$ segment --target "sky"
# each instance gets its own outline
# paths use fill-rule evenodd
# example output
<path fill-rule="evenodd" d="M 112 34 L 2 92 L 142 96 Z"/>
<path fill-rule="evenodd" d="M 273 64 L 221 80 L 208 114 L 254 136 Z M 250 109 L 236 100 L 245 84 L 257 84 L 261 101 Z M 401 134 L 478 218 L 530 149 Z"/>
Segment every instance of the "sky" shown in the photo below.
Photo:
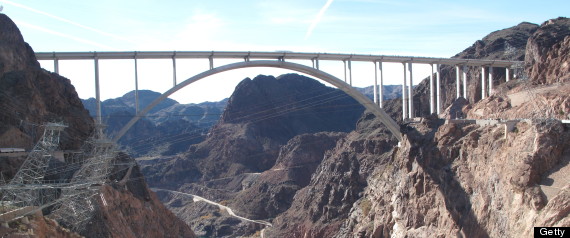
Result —
<path fill-rule="evenodd" d="M 460 52 L 491 32 L 513 26 L 524 21 L 540 24 L 549 19 L 568 15 L 570 0 L 535 1 L 454 1 L 420 0 L 400 1 L 378 0 L 219 0 L 206 1 L 202 0 L 81 0 L 0 0 L 2 11 L 16 23 L 25 39 L 36 52 L 113 51 L 289 51 L 319 53 L 343 53 L 441 57 L 450 57 Z M 230 96 L 237 83 L 247 77 L 252 78 L 259 74 L 277 75 L 294 72 L 278 69 L 257 68 L 232 71 L 209 77 L 188 86 L 170 97 L 182 103 L 197 103 L 205 101 L 217 101 Z M 101 98 L 105 99 L 119 97 L 135 88 L 133 60 L 100 60 Z M 172 60 L 138 60 L 139 89 L 147 89 L 164 92 L 172 87 Z M 95 97 L 93 60 L 59 61 L 60 74 L 70 79 L 81 98 Z M 209 69 L 209 60 L 177 60 L 177 82 Z M 353 62 L 353 85 L 358 87 L 371 86 L 374 81 L 374 65 L 368 62 Z M 402 65 L 384 63 L 385 84 L 402 84 Z M 343 62 L 321 62 L 320 69 L 343 79 Z M 414 84 L 431 72 L 429 65 L 414 65 Z M 42 67 L 53 72 L 53 61 L 40 61 Z M 214 60 L 215 67 L 237 61 L 230 60 Z M 294 61 L 302 64 L 311 65 L 311 61 Z"/>

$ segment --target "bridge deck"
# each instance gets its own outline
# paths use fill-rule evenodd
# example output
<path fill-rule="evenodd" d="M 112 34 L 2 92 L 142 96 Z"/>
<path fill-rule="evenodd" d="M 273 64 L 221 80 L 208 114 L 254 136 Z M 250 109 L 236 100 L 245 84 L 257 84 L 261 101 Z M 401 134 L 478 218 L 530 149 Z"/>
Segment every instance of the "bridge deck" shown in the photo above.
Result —
<path fill-rule="evenodd" d="M 261 52 L 239 51 L 127 51 L 123 52 L 37 52 L 35 57 L 39 60 L 64 60 L 101 59 L 168 59 L 172 58 L 189 59 L 209 58 L 228 59 L 248 59 L 303 60 L 325 60 L 348 61 L 381 62 L 406 63 L 441 64 L 450 65 L 483 66 L 508 67 L 521 62 L 517 61 L 492 60 L 472 59 L 445 58 L 427 57 L 403 56 L 376 55 L 354 54 L 326 53 L 309 53 L 287 52 Z"/>

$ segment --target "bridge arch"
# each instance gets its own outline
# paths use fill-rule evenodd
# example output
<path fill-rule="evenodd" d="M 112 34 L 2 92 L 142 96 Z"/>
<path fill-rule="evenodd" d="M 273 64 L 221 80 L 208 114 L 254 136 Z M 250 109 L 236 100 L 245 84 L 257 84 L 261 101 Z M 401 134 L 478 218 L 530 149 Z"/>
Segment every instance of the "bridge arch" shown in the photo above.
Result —
<path fill-rule="evenodd" d="M 199 80 L 212 75 L 227 71 L 244 68 L 259 67 L 270 67 L 287 69 L 307 74 L 322 80 L 333 85 L 346 93 L 372 112 L 389 130 L 400 142 L 403 139 L 397 123 L 390 117 L 381 108 L 374 104 L 371 100 L 343 81 L 332 75 L 320 70 L 300 64 L 282 61 L 266 60 L 258 60 L 254 61 L 248 61 L 229 64 L 208 70 L 189 78 L 175 86 L 163 94 L 142 110 L 123 127 L 113 139 L 116 143 L 141 117 L 145 116 L 148 112 L 162 101 L 179 90 Z"/>

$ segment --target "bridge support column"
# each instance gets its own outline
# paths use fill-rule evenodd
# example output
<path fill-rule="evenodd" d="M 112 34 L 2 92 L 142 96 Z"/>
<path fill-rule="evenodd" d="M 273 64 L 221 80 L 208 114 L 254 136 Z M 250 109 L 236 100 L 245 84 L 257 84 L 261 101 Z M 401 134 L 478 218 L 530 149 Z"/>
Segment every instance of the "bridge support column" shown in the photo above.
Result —
<path fill-rule="evenodd" d="M 379 96 L 379 100 L 378 105 L 379 103 L 380 108 L 383 108 L 383 63 L 381 62 L 379 62 L 379 68 L 378 68 L 380 72 L 380 79 Z"/>
<path fill-rule="evenodd" d="M 314 68 L 319 69 L 319 62 L 318 58 L 313 58 L 311 59 L 313 67 Z"/>
<path fill-rule="evenodd" d="M 402 94 L 402 106 L 403 120 L 405 120 L 408 118 L 407 111 L 407 106 L 408 104 L 407 99 L 408 101 L 407 92 L 407 78 L 406 63 L 402 63 L 403 67 L 403 71 L 404 75 L 403 75 Z"/>
<path fill-rule="evenodd" d="M 135 85 L 135 113 L 137 116 L 139 109 L 139 103 L 138 86 L 138 65 L 136 56 L 136 52 L 135 54 L 134 63 Z"/>
<path fill-rule="evenodd" d="M 373 92 L 373 96 L 374 102 L 377 106 L 378 104 L 378 81 L 377 83 L 378 75 L 378 70 L 376 68 L 377 63 L 378 62 L 374 61 L 374 79 Z"/>
<path fill-rule="evenodd" d="M 458 65 L 455 66 L 456 70 L 456 98 L 459 98 L 460 96 L 460 81 L 461 73 L 460 66 Z"/>
<path fill-rule="evenodd" d="M 441 89 L 440 84 L 441 80 L 440 79 L 441 70 L 441 66 L 442 65 L 438 64 L 436 66 L 436 104 L 437 114 L 439 115 L 441 112 L 441 95 L 440 93 Z"/>
<path fill-rule="evenodd" d="M 102 124 L 101 105 L 100 92 L 99 73 L 99 68 L 98 59 L 96 56 L 94 59 L 95 80 L 96 100 L 96 110 L 97 122 L 98 124 Z"/>
<path fill-rule="evenodd" d="M 463 84 L 463 97 L 466 99 L 468 99 L 467 94 L 467 67 L 468 66 L 464 65 L 462 70 Z"/>
<path fill-rule="evenodd" d="M 177 76 L 176 63 L 175 52 L 173 58 L 172 56 L 173 70 L 173 87 L 177 85 Z"/>
<path fill-rule="evenodd" d="M 486 91 L 485 74 L 485 68 L 483 65 L 481 68 L 481 88 L 482 92 L 481 99 L 485 99 L 486 95 Z"/>
<path fill-rule="evenodd" d="M 413 72 L 412 63 L 408 63 L 409 79 L 408 92 L 408 96 L 409 102 L 408 100 L 409 106 L 409 118 L 414 118 L 415 116 L 413 102 Z"/>
<path fill-rule="evenodd" d="M 510 78 L 510 67 L 506 67 L 506 82 L 509 82 Z"/>
<path fill-rule="evenodd" d="M 349 78 L 350 82 L 349 80 L 349 85 L 353 86 L 352 85 L 352 73 L 351 64 L 351 60 L 348 61 Z"/>
<path fill-rule="evenodd" d="M 434 80 L 433 76 L 434 72 L 434 65 L 432 64 L 430 64 L 431 69 L 431 73 L 429 77 L 430 99 L 429 97 L 430 109 L 430 114 L 431 114 L 435 113 L 435 109 L 434 90 Z"/>
<path fill-rule="evenodd" d="M 493 92 L 493 74 L 492 76 L 493 71 L 493 67 L 491 66 L 490 65 L 488 74 L 489 86 L 489 95 L 490 97 Z"/>
<path fill-rule="evenodd" d="M 58 74 L 59 74 L 59 61 L 56 57 L 56 59 L 54 59 L 54 72 Z"/>
<path fill-rule="evenodd" d="M 347 69 L 346 60 L 343 60 L 344 70 L 344 80 L 346 84 L 347 82 Z"/>

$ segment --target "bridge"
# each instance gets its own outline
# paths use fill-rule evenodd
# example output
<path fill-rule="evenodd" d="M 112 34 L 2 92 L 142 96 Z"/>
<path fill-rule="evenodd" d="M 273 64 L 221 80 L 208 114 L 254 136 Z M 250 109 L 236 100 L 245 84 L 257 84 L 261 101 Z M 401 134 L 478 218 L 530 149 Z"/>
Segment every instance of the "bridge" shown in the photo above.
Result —
<path fill-rule="evenodd" d="M 482 99 L 492 93 L 493 67 L 506 68 L 506 81 L 510 80 L 512 67 L 523 62 L 516 61 L 423 57 L 355 54 L 318 53 L 281 52 L 193 51 L 132 51 L 130 52 L 40 52 L 35 54 L 38 60 L 53 60 L 55 73 L 59 73 L 59 60 L 93 60 L 94 64 L 96 105 L 97 109 L 96 115 L 98 124 L 102 122 L 99 77 L 99 60 L 124 59 L 134 59 L 135 75 L 135 101 L 136 115 L 119 132 L 113 140 L 118 141 L 140 118 L 144 116 L 154 107 L 169 96 L 192 83 L 209 76 L 223 72 L 242 68 L 259 67 L 270 67 L 287 69 L 307 74 L 315 77 L 333 85 L 348 94 L 377 116 L 396 138 L 401 141 L 402 137 L 398 124 L 386 114 L 383 108 L 383 63 L 401 63 L 403 67 L 402 82 L 402 119 L 406 120 L 414 117 L 413 90 L 413 64 L 427 64 L 431 66 L 430 83 L 430 112 L 440 114 L 442 107 L 440 100 L 441 96 L 441 65 L 447 65 L 454 66 L 456 70 L 456 97 L 467 97 L 468 80 L 467 75 L 467 67 L 480 67 L 481 75 Z M 173 87 L 143 109 L 139 111 L 138 86 L 137 59 L 171 59 L 173 70 Z M 374 96 L 372 101 L 352 87 L 352 62 L 370 62 L 374 64 Z M 209 70 L 205 71 L 178 83 L 176 76 L 176 59 L 204 59 L 209 60 Z M 323 61 L 342 61 L 344 66 L 344 79 L 342 80 L 321 70 L 318 62 Z M 240 62 L 214 67 L 214 59 L 238 59 Z M 288 62 L 288 60 L 306 60 L 311 62 L 312 67 L 296 63 Z"/>

